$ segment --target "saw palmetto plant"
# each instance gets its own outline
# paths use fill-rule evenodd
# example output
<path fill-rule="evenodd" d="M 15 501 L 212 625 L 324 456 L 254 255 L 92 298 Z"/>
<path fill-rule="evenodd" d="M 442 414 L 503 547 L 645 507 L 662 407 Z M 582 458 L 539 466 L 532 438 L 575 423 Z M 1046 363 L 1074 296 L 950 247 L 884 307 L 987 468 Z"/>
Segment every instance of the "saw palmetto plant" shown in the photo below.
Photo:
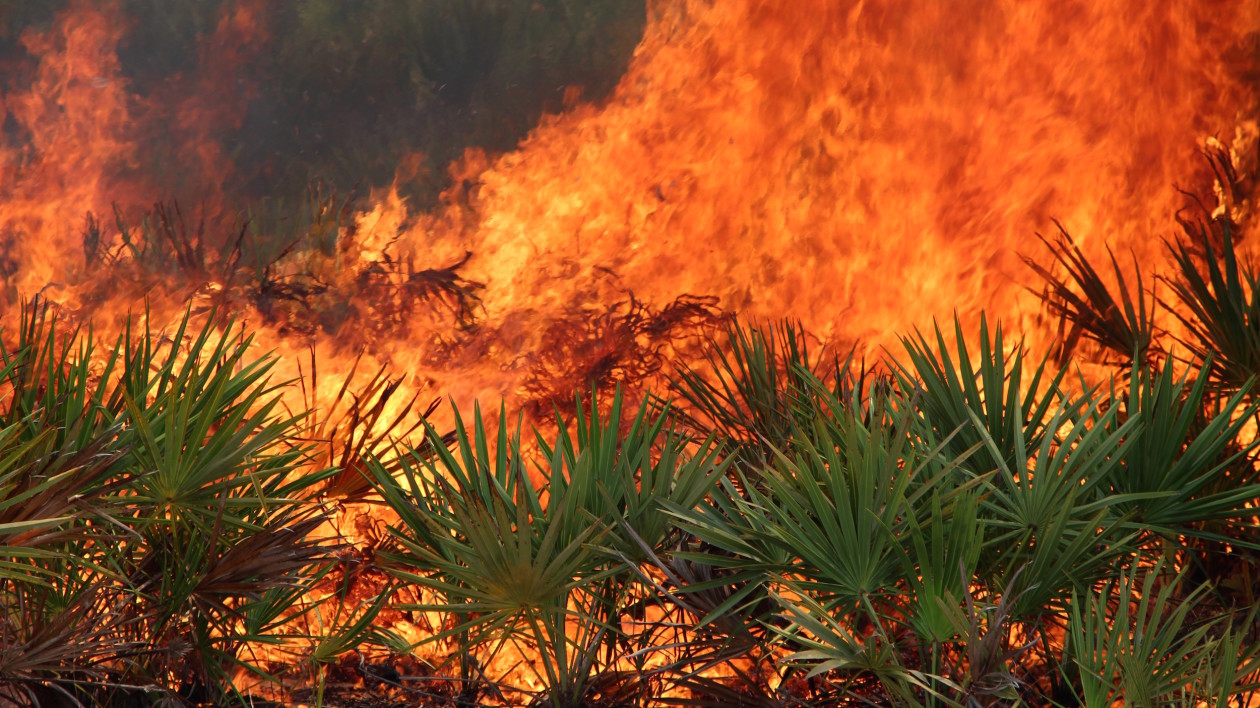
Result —
<path fill-rule="evenodd" d="M 1251 505 L 1260 494 L 1256 468 L 1248 462 L 1257 443 L 1239 435 L 1256 414 L 1257 404 L 1247 402 L 1251 387 L 1250 381 L 1230 396 L 1210 404 L 1207 398 L 1214 357 L 1209 353 L 1200 369 L 1188 369 L 1178 376 L 1171 359 L 1159 368 L 1137 367 L 1129 373 L 1128 396 L 1113 394 L 1113 400 L 1127 419 L 1141 422 L 1133 437 L 1136 443 L 1128 447 L 1122 457 L 1123 472 L 1112 476 L 1115 493 L 1134 495 L 1135 501 L 1128 504 L 1135 523 L 1174 542 L 1180 539 L 1218 534 L 1219 524 L 1208 526 L 1209 522 L 1237 523 L 1252 516 Z M 1238 530 L 1230 536 L 1237 543 L 1246 543 L 1245 536 Z"/>
<path fill-rule="evenodd" d="M 849 404 L 851 396 L 846 394 L 865 384 L 865 372 L 853 372 L 853 356 L 843 357 L 816 345 L 811 349 L 810 336 L 799 323 L 787 321 L 766 326 L 749 326 L 730 320 L 721 335 L 709 344 L 702 365 L 680 367 L 669 388 L 680 401 L 679 412 L 685 424 L 700 435 L 716 434 L 743 460 L 754 465 L 774 457 L 774 449 L 788 449 L 794 434 L 812 432 L 811 420 L 824 411 L 826 393 L 831 393 L 834 401 Z M 824 381 L 828 385 L 819 389 L 815 382 Z"/>
<path fill-rule="evenodd" d="M 1067 374 L 1066 367 L 1050 370 L 1048 358 L 1033 359 L 1017 344 L 1011 351 L 1000 326 L 991 329 L 983 314 L 980 321 L 978 351 L 968 350 L 969 335 L 957 320 L 953 332 L 956 350 L 952 351 L 942 330 L 936 326 L 932 340 L 921 334 L 903 339 L 908 363 L 895 365 L 898 385 L 905 392 L 919 391 L 915 408 L 925 425 L 933 429 L 936 439 L 948 439 L 949 456 L 958 460 L 967 455 L 975 472 L 991 472 L 1004 465 L 1012 468 L 1021 464 L 1029 450 L 1036 450 L 1055 430 L 1050 419 L 1057 416 L 1060 422 L 1077 416 L 1085 400 L 1064 400 L 1063 382 Z"/>
<path fill-rule="evenodd" d="M 452 436 L 425 426 L 425 439 L 408 445 L 395 417 L 381 415 L 392 383 L 380 373 L 338 413 L 310 425 L 280 404 L 286 383 L 272 380 L 272 360 L 249 357 L 249 338 L 230 326 L 184 323 L 166 335 L 133 330 L 108 348 L 33 307 L 3 351 L 0 444 L 0 689 L 13 701 L 226 700 L 248 681 L 313 681 L 318 701 L 345 654 L 366 668 L 373 652 L 402 656 L 419 649 L 392 629 L 387 615 L 438 617 L 422 650 L 451 658 L 426 677 L 362 678 L 407 692 L 406 680 L 447 681 L 462 700 L 565 706 L 737 702 L 784 706 L 865 701 L 898 705 L 1103 704 L 1120 696 L 1226 705 L 1253 689 L 1258 667 L 1249 555 L 1224 562 L 1221 547 L 1253 548 L 1250 512 L 1258 491 L 1247 424 L 1256 417 L 1248 383 L 1226 390 L 1211 351 L 1194 367 L 1133 357 L 1105 383 L 1079 388 L 980 322 L 978 349 L 966 327 L 906 341 L 909 363 L 873 387 L 807 354 L 792 324 L 766 329 L 735 323 L 714 351 L 714 372 L 687 371 L 675 385 L 688 400 L 681 415 L 657 398 L 629 411 L 620 397 L 581 399 L 528 439 L 507 415 L 458 417 Z M 386 506 L 392 531 L 365 562 L 393 580 L 360 587 L 329 527 L 328 496 Z"/>
<path fill-rule="evenodd" d="M 629 660 L 651 632 L 626 630 L 625 621 L 641 615 L 655 599 L 642 591 L 632 568 L 650 556 L 662 554 L 675 539 L 666 512 L 667 504 L 688 508 L 700 502 L 723 470 L 710 443 L 693 447 L 667 427 L 667 417 L 644 404 L 622 433 L 621 396 L 617 393 L 606 416 L 594 399 L 585 407 L 579 400 L 572 428 L 562 419 L 553 444 L 539 437 L 531 469 L 519 438 L 501 413 L 497 430 L 490 434 L 479 411 L 474 412 L 471 430 L 457 422 L 455 453 L 439 444 L 433 458 L 414 457 L 402 467 L 402 483 L 379 464 L 375 474 L 381 495 L 401 517 L 393 532 L 401 548 L 384 558 L 399 580 L 436 592 L 439 602 L 414 608 L 449 614 L 449 627 L 429 641 L 457 640 L 485 664 L 509 646 L 540 658 L 536 677 L 546 689 L 534 699 L 556 706 L 581 705 L 595 695 L 613 693 L 618 660 Z M 542 478 L 536 488 L 531 476 Z"/>
<path fill-rule="evenodd" d="M 1166 307 L 1190 334 L 1180 340 L 1198 362 L 1211 361 L 1212 380 L 1227 391 L 1235 391 L 1249 385 L 1260 369 L 1260 297 L 1257 293 L 1257 275 L 1254 269 L 1241 262 L 1230 225 L 1226 222 L 1220 226 L 1221 243 L 1214 243 L 1215 229 L 1202 224 L 1197 242 L 1179 242 L 1170 246 L 1179 271 L 1168 282 L 1176 297 L 1176 303 Z"/>
<path fill-rule="evenodd" d="M 1227 616 L 1194 617 L 1197 606 L 1209 589 L 1205 586 L 1187 588 L 1184 573 L 1171 572 L 1161 560 L 1150 567 L 1135 564 L 1101 586 L 1097 592 L 1073 599 L 1067 634 L 1065 670 L 1078 677 L 1081 706 L 1110 706 L 1117 700 L 1136 705 L 1229 705 L 1237 677 L 1255 670 L 1257 659 L 1256 647 L 1241 648 Z"/>
<path fill-rule="evenodd" d="M 250 341 L 229 324 L 222 330 L 212 322 L 192 331 L 189 318 L 165 338 L 149 332 L 125 335 L 100 354 L 90 334 L 60 329 L 47 311 L 32 306 L 13 344 L 3 349 L 0 385 L 6 391 L 0 433 L 0 526 L 4 553 L 0 583 L 5 613 L 0 620 L 0 680 L 8 696 L 54 696 L 89 702 L 120 700 L 123 694 L 181 695 L 187 700 L 215 700 L 232 692 L 236 670 L 259 670 L 243 661 L 241 651 L 248 643 L 277 641 L 282 630 L 273 624 L 257 634 L 258 623 L 244 622 L 275 588 L 311 586 L 330 562 L 335 545 L 313 533 L 328 514 L 307 492 L 329 473 L 303 464 L 309 454 L 296 437 L 296 420 L 276 414 L 281 384 L 270 381 L 270 359 L 246 359 Z"/>
<path fill-rule="evenodd" d="M 911 364 L 900 369 L 883 425 L 852 413 L 862 405 L 833 402 L 814 411 L 815 432 L 776 436 L 791 446 L 757 468 L 759 485 L 739 482 L 747 463 L 736 459 L 733 482 L 724 482 L 699 508 L 675 511 L 681 527 L 712 549 L 705 560 L 726 570 L 728 604 L 721 610 L 761 608 L 750 621 L 763 624 L 790 657 L 782 667 L 802 666 L 814 682 L 827 680 L 831 695 L 877 696 L 892 704 L 981 705 L 1074 700 L 1081 676 L 1059 637 L 1073 619 L 1081 597 L 1122 580 L 1120 575 L 1195 549 L 1196 537 L 1245 543 L 1242 524 L 1230 532 L 1229 519 L 1246 518 L 1257 495 L 1249 480 L 1251 443 L 1239 432 L 1252 418 L 1245 388 L 1209 405 L 1204 401 L 1208 367 L 1176 374 L 1171 361 L 1156 367 L 1140 356 L 1115 374 L 1119 384 L 1074 390 L 1040 364 L 1025 378 L 1023 352 L 1009 349 L 981 322 L 979 358 L 968 353 L 966 329 L 957 324 L 955 349 L 938 333 L 934 348 L 923 338 L 906 341 Z M 1249 686 L 1243 675 L 1254 672 L 1245 651 L 1224 660 L 1216 650 L 1200 656 L 1203 667 L 1247 667 L 1223 680 L 1189 672 L 1172 679 L 1184 700 L 1228 700 Z M 1160 612 L 1216 612 L 1218 637 L 1256 631 L 1244 613 L 1180 582 L 1165 590 Z M 1099 652 L 1122 652 L 1121 636 L 1132 637 L 1137 618 L 1108 615 L 1109 646 Z M 1187 622 L 1185 630 L 1169 629 L 1169 642 L 1192 641 L 1201 624 Z M 759 600 L 774 598 L 777 614 Z"/>
<path fill-rule="evenodd" d="M 1025 258 L 1025 263 L 1045 281 L 1045 290 L 1039 293 L 1049 313 L 1060 319 L 1061 359 L 1066 361 L 1081 338 L 1091 340 L 1116 361 L 1144 360 L 1150 355 L 1154 339 L 1154 296 L 1148 299 L 1140 271 L 1136 273 L 1134 291 L 1130 289 L 1114 253 L 1109 253 L 1118 296 L 1114 293 L 1061 225 L 1056 223 L 1060 230 L 1055 238 L 1040 237 L 1053 254 L 1056 262 L 1067 270 L 1067 278 L 1061 278 L 1032 258 Z"/>
<path fill-rule="evenodd" d="M 798 323 L 729 324 L 691 365 L 681 364 L 665 395 L 630 408 L 620 393 L 600 399 L 602 379 L 544 426 L 513 425 L 505 406 L 495 416 L 455 414 L 453 433 L 438 431 L 385 367 L 358 381 L 353 370 L 331 397 L 314 389 L 315 365 L 298 367 L 301 383 L 277 380 L 273 358 L 255 355 L 243 330 L 208 313 L 189 314 L 166 333 L 129 328 L 109 346 L 32 304 L 0 345 L 0 701 L 230 703 L 245 687 L 306 685 L 315 702 L 331 700 L 338 675 L 415 699 L 569 706 L 684 704 L 968 706 L 1245 703 L 1260 677 L 1257 503 L 1253 330 L 1254 281 L 1224 229 L 1219 239 L 1173 246 L 1175 273 L 1166 280 L 1177 304 L 1182 352 L 1154 346 L 1154 294 L 1130 294 L 1114 261 L 1119 296 L 1067 237 L 1051 245 L 1068 277 L 1043 270 L 1051 310 L 1103 353 L 1086 374 L 1071 346 L 1062 362 L 1031 352 L 985 318 L 904 338 L 904 354 L 875 375 L 815 341 Z M 345 547 L 332 517 L 349 504 L 383 529 L 369 552 Z M 417 677 L 383 669 L 412 654 L 426 656 Z M 395 630 L 423 617 L 423 636 Z"/>

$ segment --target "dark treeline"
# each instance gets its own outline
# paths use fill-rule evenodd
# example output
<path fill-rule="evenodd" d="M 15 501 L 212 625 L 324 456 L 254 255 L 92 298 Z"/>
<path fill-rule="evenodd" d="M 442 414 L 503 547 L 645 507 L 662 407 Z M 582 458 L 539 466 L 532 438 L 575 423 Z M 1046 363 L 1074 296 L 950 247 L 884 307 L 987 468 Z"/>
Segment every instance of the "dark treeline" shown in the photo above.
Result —
<path fill-rule="evenodd" d="M 606 96 L 618 82 L 641 35 L 646 15 L 644 0 L 386 0 L 368 3 L 351 0 L 255 3 L 263 29 L 235 54 L 239 65 L 225 67 L 207 44 L 233 38 L 214 35 L 222 17 L 244 4 L 239 0 L 119 0 L 116 5 L 127 26 L 117 51 L 130 92 L 149 100 L 176 93 L 169 87 L 231 70 L 248 97 L 244 114 L 213 134 L 233 160 L 235 177 L 227 192 L 244 198 L 297 196 L 314 180 L 342 191 L 390 183 L 403 157 L 414 152 L 426 156 L 415 179 L 401 187 L 421 204 L 432 200 L 443 186 L 446 165 L 473 145 L 494 152 L 509 150 L 535 125 L 543 113 L 563 110 L 566 92 L 594 101 Z M 2 95 L 24 90 L 38 58 L 27 55 L 22 33 L 50 29 L 58 13 L 74 6 L 71 0 L 0 0 L 0 65 L 4 65 Z"/>

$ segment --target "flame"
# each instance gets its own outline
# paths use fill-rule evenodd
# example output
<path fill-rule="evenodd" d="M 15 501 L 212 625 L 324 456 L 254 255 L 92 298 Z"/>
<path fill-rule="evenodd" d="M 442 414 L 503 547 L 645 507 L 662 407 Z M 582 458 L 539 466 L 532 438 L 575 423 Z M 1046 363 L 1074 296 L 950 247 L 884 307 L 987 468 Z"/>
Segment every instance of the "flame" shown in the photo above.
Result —
<path fill-rule="evenodd" d="M 897 334 L 957 311 L 970 320 L 983 308 L 1029 331 L 1037 303 L 1017 295 L 1028 278 L 1018 254 L 1039 255 L 1033 234 L 1059 219 L 1090 252 L 1131 249 L 1144 264 L 1163 261 L 1161 238 L 1176 228 L 1172 217 L 1185 202 L 1176 186 L 1204 170 L 1197 149 L 1207 135 L 1230 138 L 1256 100 L 1231 72 L 1225 54 L 1257 25 L 1257 8 L 1236 3 L 926 3 L 813 1 L 791 4 L 732 0 L 658 4 L 629 72 L 606 107 L 586 106 L 549 121 L 478 177 L 469 199 L 477 220 L 458 211 L 451 234 L 425 218 L 408 235 L 418 249 L 453 240 L 474 254 L 469 276 L 486 284 L 486 321 L 492 328 L 522 332 L 515 346 L 532 351 L 552 346 L 519 320 L 558 317 L 610 280 L 650 302 L 667 302 L 681 293 L 717 295 L 723 309 L 758 318 L 795 316 L 823 337 L 887 346 Z"/>
<path fill-rule="evenodd" d="M 983 308 L 1037 344 L 1053 337 L 1036 301 L 1020 290 L 1031 279 L 1019 255 L 1045 256 L 1033 235 L 1060 220 L 1090 256 L 1130 249 L 1145 267 L 1159 268 L 1187 187 L 1212 181 L 1199 149 L 1212 140 L 1235 151 L 1238 164 L 1255 173 L 1257 94 L 1246 73 L 1255 70 L 1260 7 L 1229 1 L 1018 3 L 805 0 L 787 5 L 759 0 L 657 0 L 632 64 L 612 97 L 600 105 L 576 103 L 543 121 L 514 152 L 492 157 L 474 149 L 450 169 L 452 185 L 436 210 L 418 211 L 391 189 L 340 226 L 338 248 L 296 251 L 277 270 L 326 269 L 323 310 L 278 316 L 255 296 L 230 300 L 265 344 L 292 360 L 314 340 L 324 360 L 322 378 L 345 377 L 363 346 L 370 365 L 388 364 L 406 378 L 406 389 L 450 395 L 466 409 L 475 400 L 562 397 L 593 373 L 610 380 L 654 376 L 689 346 L 660 333 L 681 322 L 699 323 L 718 310 L 756 318 L 797 317 L 820 338 L 877 352 L 911 329 L 957 313 L 971 323 Z M 226 223 L 231 160 L 218 136 L 238 124 L 255 91 L 241 72 L 269 36 L 260 2 L 227 3 L 217 28 L 198 49 L 202 70 L 144 98 L 131 93 L 115 52 L 126 27 L 115 4 L 74 2 L 45 33 L 30 32 L 22 39 L 34 62 L 26 90 L 6 89 L 0 111 L 16 129 L 0 147 L 0 243 L 4 244 L 5 303 L 40 293 L 84 317 L 115 318 L 138 308 L 136 291 L 102 288 L 102 276 L 82 268 L 81 214 L 137 209 L 178 192 L 200 204 L 199 218 Z M 230 297 L 232 273 L 169 273 L 144 284 L 158 322 L 177 316 L 190 296 Z M 177 149 L 157 153 L 143 138 L 156 130 L 171 137 Z M 169 158 L 186 177 L 157 176 L 152 163 Z M 1245 212 L 1252 194 L 1229 207 Z"/>
<path fill-rule="evenodd" d="M 75 246 L 85 212 L 107 213 L 112 201 L 128 199 L 136 187 L 132 180 L 137 163 L 132 124 L 133 112 L 115 51 L 123 29 L 115 17 L 116 7 L 82 4 L 60 16 L 55 28 L 45 33 L 25 32 L 21 42 L 30 54 L 40 57 L 30 91 L 0 98 L 0 117 L 12 122 L 24 139 L 20 144 L 0 144 L 0 243 L 6 255 L 7 289 L 0 301 L 12 303 L 18 293 L 27 297 L 69 283 L 82 256 Z"/>
<path fill-rule="evenodd" d="M 114 210 L 133 221 L 153 202 L 177 197 L 192 206 L 185 216 L 167 210 L 169 232 L 191 250 L 232 245 L 231 149 L 222 142 L 258 95 L 245 70 L 269 38 L 263 0 L 226 3 L 218 25 L 197 47 L 200 69 L 142 97 L 131 88 L 116 53 L 127 27 L 117 3 L 73 0 L 46 31 L 22 35 L 30 59 L 7 69 L 0 97 L 0 322 L 13 322 L 19 299 L 37 296 L 108 334 L 147 300 L 148 324 L 159 328 L 207 301 L 236 313 L 264 349 L 278 352 L 281 377 L 302 377 L 309 385 L 290 407 L 324 409 L 320 430 L 344 430 L 332 417 L 347 378 L 372 381 L 382 424 L 416 410 L 409 401 L 449 395 L 464 410 L 508 398 L 508 411 L 564 401 L 594 376 L 604 382 L 651 383 L 696 343 L 677 335 L 702 329 L 719 312 L 761 319 L 795 317 L 820 338 L 875 354 L 903 333 L 957 313 L 966 326 L 986 310 L 1038 348 L 1055 336 L 1036 299 L 1021 291 L 1031 277 L 1019 256 L 1047 257 L 1034 235 L 1060 221 L 1091 258 L 1131 250 L 1144 269 L 1159 270 L 1187 189 L 1214 182 L 1201 148 L 1229 150 L 1247 188 L 1240 194 L 1218 185 L 1219 208 L 1246 218 L 1257 194 L 1260 101 L 1253 77 L 1260 66 L 1260 4 L 1225 0 L 1043 0 L 997 3 L 974 0 L 653 0 L 644 36 L 614 95 L 597 105 L 566 91 L 566 113 L 548 117 L 512 152 L 494 157 L 473 149 L 449 169 L 451 186 L 436 209 L 418 210 L 390 188 L 360 208 L 320 202 L 330 241 L 311 240 L 277 261 L 268 276 L 296 289 L 310 273 L 320 276 L 298 304 L 240 286 L 242 265 L 224 256 L 161 273 L 127 258 L 124 237 L 103 227 L 93 248 L 119 254 L 108 268 L 85 260 L 84 214 L 109 223 Z M 406 157 L 398 172 L 415 172 L 415 160 Z"/>

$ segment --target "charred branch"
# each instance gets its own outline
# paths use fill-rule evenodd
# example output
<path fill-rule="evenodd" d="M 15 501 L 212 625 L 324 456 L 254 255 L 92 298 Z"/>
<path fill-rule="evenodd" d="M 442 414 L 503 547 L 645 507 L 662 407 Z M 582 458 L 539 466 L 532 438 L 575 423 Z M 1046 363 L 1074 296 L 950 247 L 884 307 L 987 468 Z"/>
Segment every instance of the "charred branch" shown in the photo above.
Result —
<path fill-rule="evenodd" d="M 533 408 L 542 410 L 554 405 L 567 409 L 572 403 L 574 395 L 591 387 L 604 393 L 620 385 L 633 387 L 646 384 L 659 374 L 675 349 L 716 329 L 724 317 L 715 298 L 685 294 L 658 310 L 630 295 L 628 299 L 598 313 L 579 312 L 550 323 L 544 340 L 555 344 L 534 355 L 525 389 Z"/>

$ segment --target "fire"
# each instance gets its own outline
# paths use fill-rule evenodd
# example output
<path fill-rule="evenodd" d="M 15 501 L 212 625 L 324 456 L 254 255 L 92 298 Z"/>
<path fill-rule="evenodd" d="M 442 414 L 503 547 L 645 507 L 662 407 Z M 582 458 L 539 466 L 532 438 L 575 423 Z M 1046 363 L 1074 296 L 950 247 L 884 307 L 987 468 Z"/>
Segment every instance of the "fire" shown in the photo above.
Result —
<path fill-rule="evenodd" d="M 372 359 L 409 374 L 409 387 L 451 396 L 464 404 L 522 395 L 573 336 L 573 322 L 593 341 L 607 337 L 596 325 L 630 303 L 658 313 L 682 296 L 705 297 L 710 308 L 754 318 L 798 317 L 820 338 L 876 352 L 900 334 L 956 312 L 969 321 L 985 308 L 1037 342 L 1052 335 L 1035 299 L 1020 293 L 1029 277 L 1019 255 L 1040 255 L 1035 235 L 1059 219 L 1089 254 L 1132 250 L 1143 264 L 1157 266 L 1184 199 L 1178 188 L 1211 180 L 1199 150 L 1206 140 L 1218 140 L 1254 166 L 1256 94 L 1244 77 L 1254 62 L 1245 42 L 1260 28 L 1260 10 L 1246 3 L 973 4 L 811 1 L 790 5 L 747 0 L 719 2 L 653 2 L 644 37 L 615 94 L 602 105 L 580 104 L 545 120 L 515 151 L 492 159 L 475 150 L 451 168 L 452 184 L 438 209 L 419 213 L 391 190 L 340 228 L 356 236 L 337 256 L 336 290 L 361 316 L 381 310 L 363 284 L 370 269 L 424 314 L 365 338 L 355 317 L 271 330 L 255 308 L 246 308 L 267 345 L 301 352 L 313 332 L 321 352 L 344 371 L 361 345 Z M 164 196 L 184 196 L 222 227 L 231 163 L 215 132 L 238 121 L 254 90 L 220 68 L 247 64 L 268 36 L 258 3 L 230 4 L 200 50 L 202 74 L 144 99 L 131 93 L 115 52 L 125 29 L 116 7 L 75 3 L 45 33 L 28 32 L 23 41 L 35 61 L 27 91 L 9 89 L 0 105 L 19 130 L 0 149 L 0 235 L 7 247 L 7 302 L 40 293 L 85 316 L 138 310 L 136 292 L 82 299 L 96 276 L 82 269 L 80 214 L 109 218 L 115 203 L 132 212 Z M 140 136 L 162 125 L 181 145 L 170 158 L 187 174 L 177 182 L 152 177 Z M 170 297 L 159 318 L 174 316 L 189 292 L 205 292 L 206 283 L 174 281 L 146 291 L 152 301 Z M 287 261 L 290 273 L 322 257 L 310 249 Z M 635 369 L 615 360 L 598 364 L 613 378 Z M 643 346 L 665 359 L 679 355 L 672 343 Z M 601 357 L 598 347 L 576 348 L 571 357 Z M 433 288 L 460 283 L 454 302 Z M 642 344 L 651 337 L 631 327 L 622 336 Z M 574 381 L 594 364 L 574 362 Z"/>
<path fill-rule="evenodd" d="M 609 105 L 583 107 L 540 126 L 521 147 L 481 174 L 470 198 L 479 220 L 456 230 L 460 244 L 474 253 L 470 277 L 486 284 L 487 323 L 509 328 L 523 313 L 559 313 L 601 291 L 629 290 L 649 302 L 667 302 L 681 293 L 717 295 L 724 309 L 762 318 L 796 316 L 825 338 L 891 345 L 895 334 L 958 310 L 969 319 L 983 307 L 1027 330 L 1038 305 L 1017 293 L 1028 279 L 1017 254 L 1039 255 L 1033 235 L 1057 218 L 1095 255 L 1104 243 L 1150 264 L 1163 260 L 1161 238 L 1171 233 L 1185 198 L 1176 190 L 1206 167 L 1196 152 L 1205 135 L 1233 139 L 1235 129 L 1253 131 L 1254 97 L 1232 72 L 1225 55 L 1257 22 L 1257 10 L 1233 3 L 1026 4 L 994 8 L 990 4 L 841 2 L 822 0 L 791 5 L 750 1 L 658 4 L 632 67 Z M 423 218 L 408 236 L 418 249 L 452 238 Z M 534 351 L 549 344 L 534 339 L 517 345 Z"/>
<path fill-rule="evenodd" d="M 115 50 L 123 31 L 107 9 L 84 6 L 63 15 L 57 27 L 44 34 L 27 32 L 21 42 L 32 55 L 40 57 L 29 92 L 0 97 L 0 115 L 17 126 L 21 139 L 0 144 L 0 241 L 5 251 L 7 291 L 0 301 L 12 304 L 18 294 L 28 297 L 67 285 L 83 258 L 75 249 L 84 212 L 108 213 L 112 200 L 128 200 L 134 190 L 131 180 L 136 167 L 132 111 Z"/>
<path fill-rule="evenodd" d="M 1089 257 L 1130 250 L 1147 272 L 1160 270 L 1186 194 L 1218 188 L 1216 207 L 1245 223 L 1260 185 L 1260 98 L 1254 78 L 1260 63 L 1260 4 L 1223 0 L 982 2 L 978 0 L 653 0 L 644 36 L 614 95 L 599 104 L 572 102 L 563 114 L 547 117 L 513 152 L 495 156 L 473 149 L 449 169 L 450 185 L 436 208 L 418 208 L 387 188 L 354 205 L 316 196 L 315 227 L 268 263 L 249 262 L 241 249 L 285 237 L 239 216 L 234 206 L 232 149 L 220 139 L 260 96 L 247 71 L 270 37 L 263 0 L 230 2 L 197 51 L 200 70 L 142 96 L 130 85 L 117 53 L 128 27 L 117 4 L 74 0 L 46 30 L 28 30 L 21 41 L 31 58 L 9 69 L 0 99 L 0 323 L 14 322 L 20 300 L 36 297 L 112 335 L 126 316 L 146 311 L 157 329 L 188 309 L 230 311 L 304 388 L 291 409 L 323 409 L 318 433 L 387 446 L 379 431 L 407 429 L 423 410 L 444 426 L 452 412 L 425 408 L 432 398 L 448 397 L 460 406 L 544 414 L 589 384 L 651 385 L 694 352 L 690 336 L 730 312 L 752 319 L 798 318 L 818 338 L 874 356 L 896 346 L 897 336 L 957 313 L 967 326 L 984 310 L 1040 349 L 1056 334 L 1037 300 L 1022 290 L 1032 279 L 1020 257 L 1050 258 L 1034 235 L 1062 223 Z M 165 250 L 161 258 L 139 255 L 113 215 L 135 226 L 153 203 L 173 199 L 188 207 L 148 212 Z M 333 420 L 353 379 L 372 420 Z M 1237 184 L 1225 185 L 1200 153 L 1205 146 L 1232 154 Z M 354 469 L 353 455 L 328 445 L 319 458 Z M 398 173 L 414 173 L 414 158 L 404 157 Z"/>

